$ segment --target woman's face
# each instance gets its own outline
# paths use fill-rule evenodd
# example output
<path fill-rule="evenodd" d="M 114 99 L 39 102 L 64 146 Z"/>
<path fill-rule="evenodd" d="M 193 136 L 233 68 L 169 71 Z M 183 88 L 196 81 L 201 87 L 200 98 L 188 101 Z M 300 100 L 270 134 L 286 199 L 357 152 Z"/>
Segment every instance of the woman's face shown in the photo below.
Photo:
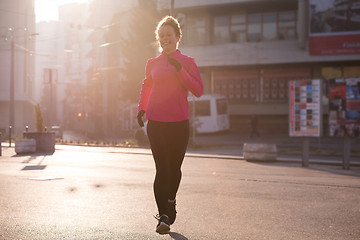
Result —
<path fill-rule="evenodd" d="M 166 25 L 164 25 L 160 27 L 158 34 L 159 39 L 158 40 L 160 43 L 161 48 L 162 48 L 165 53 L 169 54 L 176 51 L 178 42 L 179 42 L 180 38 L 180 36 L 176 36 L 175 31 L 172 26 Z"/>

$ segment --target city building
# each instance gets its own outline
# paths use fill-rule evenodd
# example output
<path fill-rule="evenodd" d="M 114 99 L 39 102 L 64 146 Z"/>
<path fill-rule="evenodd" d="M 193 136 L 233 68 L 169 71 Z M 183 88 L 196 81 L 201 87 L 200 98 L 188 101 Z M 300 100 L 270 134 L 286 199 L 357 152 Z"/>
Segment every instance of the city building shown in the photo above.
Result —
<path fill-rule="evenodd" d="M 155 54 L 155 48 L 151 48 L 151 53 L 145 51 L 137 56 L 131 53 L 133 49 L 140 49 L 149 48 L 150 43 L 145 41 L 148 35 L 144 33 L 150 31 L 152 42 L 153 38 L 153 28 L 147 28 L 152 11 L 143 6 L 152 5 L 156 12 L 156 1 L 144 0 L 140 1 L 126 0 L 128 1 L 100 0 L 93 0 L 90 5 L 90 15 L 86 25 L 93 27 L 88 40 L 93 47 L 87 56 L 91 59 L 91 66 L 88 70 L 88 105 L 90 109 L 88 117 L 88 123 L 91 127 L 88 128 L 89 135 L 98 138 L 104 138 L 113 139 L 125 136 L 126 133 L 138 127 L 134 124 L 136 113 L 134 110 L 134 99 L 138 97 L 140 87 L 144 74 L 138 74 L 144 72 L 146 60 L 143 56 L 153 57 Z M 133 93 L 130 99 L 123 96 L 128 93 L 124 89 L 128 86 L 130 77 L 133 84 L 138 86 L 130 89 L 132 91 L 136 90 L 136 97 Z M 136 36 L 133 35 L 136 30 L 140 34 Z M 134 62 L 135 57 L 138 57 L 139 62 Z M 143 32 L 138 30 L 147 27 Z M 155 20 L 151 27 L 155 24 Z"/>
<path fill-rule="evenodd" d="M 86 106 L 85 102 L 87 81 L 87 77 L 86 72 L 90 65 L 90 59 L 85 56 L 90 50 L 90 45 L 86 40 L 89 34 L 89 30 L 85 24 L 88 14 L 88 4 L 84 3 L 69 3 L 59 7 L 59 21 L 44 21 L 37 23 L 37 30 L 40 34 L 36 41 L 36 57 L 37 102 L 40 103 L 46 125 L 49 129 L 52 126 L 60 126 L 64 129 L 80 131 L 84 131 L 84 124 L 80 121 L 81 117 L 86 115 Z"/>
<path fill-rule="evenodd" d="M 36 39 L 36 80 L 35 95 L 36 103 L 40 104 L 45 125 L 49 128 L 53 125 L 56 125 L 62 122 L 63 118 L 63 104 L 65 88 L 65 73 L 64 68 L 67 57 L 65 50 L 65 38 L 64 23 L 57 21 L 42 21 L 37 23 L 36 24 L 36 28 L 39 35 Z"/>
<path fill-rule="evenodd" d="M 65 52 L 66 56 L 62 69 L 64 76 L 59 87 L 63 86 L 63 91 L 59 98 L 59 102 L 62 106 L 61 123 L 64 129 L 85 132 L 88 126 L 84 123 L 88 115 L 89 109 L 87 105 L 87 86 L 88 82 L 87 75 L 87 71 L 90 67 L 91 61 L 87 56 L 91 49 L 91 45 L 87 40 L 90 34 L 91 29 L 86 24 L 89 14 L 89 3 L 69 3 L 59 7 L 59 21 L 63 24 L 64 30 L 64 46 L 63 51 Z"/>
<path fill-rule="evenodd" d="M 119 113 L 122 105 L 119 101 L 119 84 L 121 81 L 121 75 L 118 70 L 123 66 L 123 62 L 121 54 L 119 50 L 120 39 L 119 37 L 124 35 L 117 35 L 118 39 L 113 39 L 110 35 L 112 29 L 121 29 L 122 34 L 126 33 L 129 11 L 137 5 L 136 1 L 93 0 L 90 4 L 90 14 L 86 24 L 91 27 L 90 35 L 87 40 L 91 45 L 91 49 L 87 56 L 91 61 L 91 67 L 87 70 L 88 78 L 88 99 L 87 103 L 89 107 L 88 125 L 92 126 L 87 129 L 90 136 L 100 138 L 111 137 L 115 137 L 119 135 L 120 127 Z"/>
<path fill-rule="evenodd" d="M 287 134 L 289 109 L 288 98 L 288 84 L 290 80 L 323 79 L 324 90 L 323 101 L 324 124 L 323 128 L 327 133 L 328 98 L 326 88 L 328 79 L 340 77 L 360 77 L 360 23 L 357 14 L 346 17 L 345 12 L 358 12 L 359 1 L 333 0 L 326 1 L 302 0 L 173 0 L 173 15 L 179 20 L 182 27 L 183 35 L 180 47 L 182 53 L 191 56 L 196 60 L 203 78 L 206 93 L 224 95 L 228 98 L 232 132 L 248 133 L 250 116 L 254 114 L 258 116 L 260 133 L 268 133 Z M 158 0 L 158 7 L 163 16 L 171 13 L 171 0 Z M 346 6 L 348 11 L 339 11 L 340 6 Z"/>
<path fill-rule="evenodd" d="M 12 126 L 12 135 L 21 135 L 27 125 L 30 129 L 35 130 L 34 104 L 35 96 L 34 87 L 35 83 L 34 76 L 35 72 L 34 65 L 34 58 L 33 54 L 35 46 L 34 38 L 37 34 L 35 30 L 34 0 L 15 0 L 11 1 L 0 1 L 0 94 L 0 130 L 4 135 L 8 135 L 9 131 L 9 126 Z"/>

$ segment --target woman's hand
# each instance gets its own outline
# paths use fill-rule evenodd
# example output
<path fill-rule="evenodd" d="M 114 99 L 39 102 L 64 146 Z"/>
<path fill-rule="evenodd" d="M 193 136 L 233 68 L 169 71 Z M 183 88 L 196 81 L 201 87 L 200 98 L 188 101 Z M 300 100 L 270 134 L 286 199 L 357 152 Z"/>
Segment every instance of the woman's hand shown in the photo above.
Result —
<path fill-rule="evenodd" d="M 168 62 L 175 67 L 177 71 L 180 71 L 182 67 L 182 66 L 176 59 L 170 58 L 169 57 Z"/>
<path fill-rule="evenodd" d="M 138 112 L 137 116 L 137 120 L 140 127 L 143 127 L 144 125 L 142 118 L 145 113 L 145 112 L 146 111 L 142 110 Z"/>

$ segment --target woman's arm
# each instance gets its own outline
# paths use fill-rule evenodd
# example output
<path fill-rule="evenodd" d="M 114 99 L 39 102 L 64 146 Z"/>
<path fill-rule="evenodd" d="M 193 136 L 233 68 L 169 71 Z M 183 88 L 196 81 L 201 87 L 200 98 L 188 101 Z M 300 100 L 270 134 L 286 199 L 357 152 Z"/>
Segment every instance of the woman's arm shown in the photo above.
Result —
<path fill-rule="evenodd" d="M 188 58 L 186 62 L 178 73 L 179 74 L 179 78 L 183 86 L 188 90 L 193 93 L 196 97 L 200 97 L 203 93 L 203 84 L 200 73 L 197 66 L 195 62 L 192 58 Z"/>
<path fill-rule="evenodd" d="M 150 71 L 150 61 L 148 60 L 146 65 L 145 72 L 145 78 L 143 81 L 140 93 L 140 96 L 138 106 L 138 112 L 140 112 L 142 110 L 146 111 L 147 106 L 149 98 L 150 93 L 153 85 L 153 82 Z"/>

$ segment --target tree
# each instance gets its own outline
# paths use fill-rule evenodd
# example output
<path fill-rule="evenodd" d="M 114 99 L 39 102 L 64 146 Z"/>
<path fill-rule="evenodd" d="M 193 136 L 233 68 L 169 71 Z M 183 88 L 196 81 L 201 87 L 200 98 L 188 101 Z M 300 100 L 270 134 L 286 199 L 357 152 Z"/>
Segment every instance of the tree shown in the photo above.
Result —
<path fill-rule="evenodd" d="M 35 107 L 35 113 L 36 123 L 36 127 L 38 132 L 43 132 L 45 128 L 44 123 L 44 122 L 40 106 L 38 103 Z"/>
<path fill-rule="evenodd" d="M 110 28 L 108 33 L 105 37 L 107 42 L 112 43 L 118 42 L 118 45 L 114 44 L 112 48 L 109 48 L 109 58 L 112 66 L 115 64 L 120 67 L 111 69 L 112 73 L 110 73 L 111 78 L 116 78 L 121 79 L 117 83 L 119 90 L 119 98 L 124 101 L 124 99 L 133 103 L 138 101 L 139 94 L 142 81 L 145 75 L 145 66 L 147 59 L 154 57 L 156 52 L 155 41 L 155 36 L 154 32 L 159 16 L 157 9 L 155 0 L 139 0 L 139 5 L 130 11 L 127 16 L 127 20 L 128 22 L 126 30 L 114 24 L 119 21 L 121 22 L 123 17 L 122 13 L 114 17 L 113 23 L 114 27 Z"/>

